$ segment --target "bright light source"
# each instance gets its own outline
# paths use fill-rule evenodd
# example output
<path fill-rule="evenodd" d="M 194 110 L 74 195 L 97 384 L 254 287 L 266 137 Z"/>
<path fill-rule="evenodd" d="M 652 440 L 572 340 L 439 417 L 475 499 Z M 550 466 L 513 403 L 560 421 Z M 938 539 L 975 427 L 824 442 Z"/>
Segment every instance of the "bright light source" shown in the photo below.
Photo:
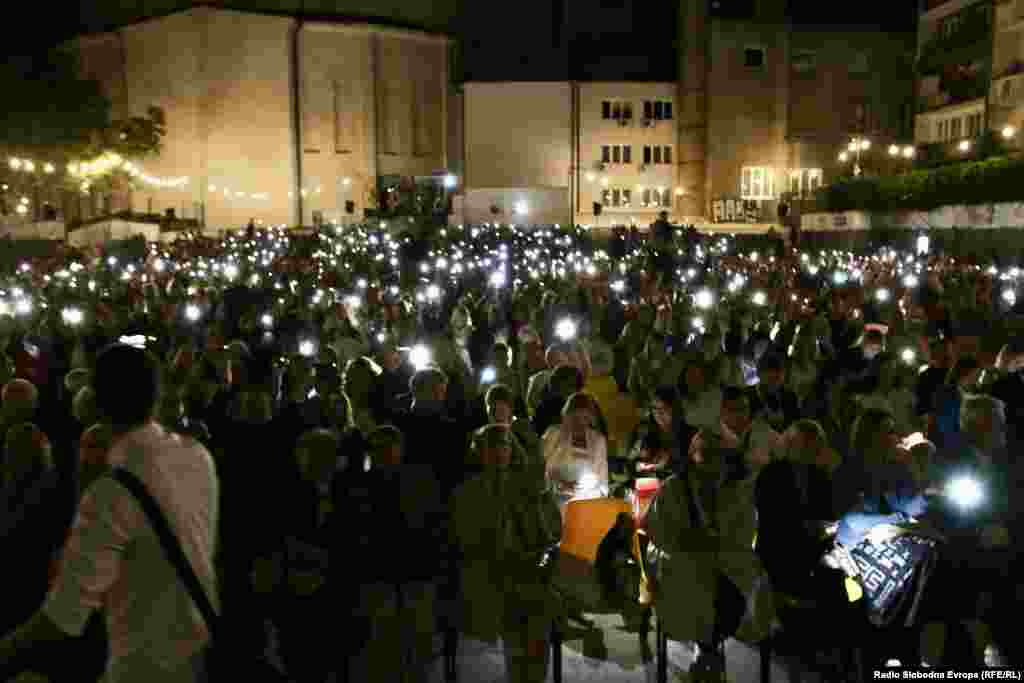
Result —
<path fill-rule="evenodd" d="M 497 377 L 497 373 L 495 367 L 487 367 L 482 371 L 481 378 L 481 383 L 487 384 L 495 382 Z"/>
<path fill-rule="evenodd" d="M 575 338 L 577 334 L 577 324 L 571 319 L 566 318 L 561 320 L 556 324 L 555 329 L 556 336 L 563 341 L 569 341 Z"/>
<path fill-rule="evenodd" d="M 908 288 L 915 288 L 919 286 L 919 278 L 915 275 L 911 274 L 903 277 L 903 283 L 904 287 Z"/>
<path fill-rule="evenodd" d="M 870 149 L 871 145 L 871 141 L 867 139 L 864 139 L 860 141 L 860 149 L 863 151 Z"/>
<path fill-rule="evenodd" d="M 916 153 L 914 146 L 906 146 L 902 152 L 904 158 L 910 159 L 914 157 Z"/>
<path fill-rule="evenodd" d="M 848 161 L 848 156 L 847 152 L 843 151 L 845 152 L 840 153 L 838 157 L 838 160 L 842 163 L 844 163 Z"/>
<path fill-rule="evenodd" d="M 714 304 L 714 295 L 709 289 L 703 289 L 695 293 L 694 302 L 697 307 L 704 310 L 710 309 Z"/>
<path fill-rule="evenodd" d="M 32 303 L 27 299 L 21 299 L 16 302 L 15 307 L 15 313 L 19 315 L 29 315 L 32 310 Z"/>
<path fill-rule="evenodd" d="M 1010 139 L 1014 137 L 1016 133 L 1016 129 L 1012 126 L 1008 125 L 1002 129 L 1002 136 L 1006 139 Z"/>
<path fill-rule="evenodd" d="M 1017 297 L 1015 291 L 1011 289 L 1007 289 L 1002 292 L 1002 298 L 1010 307 L 1015 306 Z"/>
<path fill-rule="evenodd" d="M 884 288 L 876 290 L 875 296 L 878 302 L 883 303 L 889 301 L 891 295 L 889 290 Z"/>
<path fill-rule="evenodd" d="M 430 350 L 424 345 L 420 344 L 411 348 L 409 352 L 409 360 L 416 371 L 423 370 L 431 365 L 432 359 Z"/>
<path fill-rule="evenodd" d="M 958 144 L 958 149 L 962 152 L 967 152 L 971 149 L 971 144 L 969 140 L 963 140 Z"/>
<path fill-rule="evenodd" d="M 154 269 L 158 272 L 164 272 L 166 268 L 166 264 L 163 260 L 158 258 L 154 262 Z"/>
<path fill-rule="evenodd" d="M 764 306 L 767 301 L 766 293 L 759 291 L 755 292 L 752 298 L 752 302 L 757 306 Z"/>
<path fill-rule="evenodd" d="M 833 280 L 834 284 L 838 285 L 842 285 L 846 284 L 849 280 L 849 274 L 844 271 L 836 271 L 833 275 Z"/>
<path fill-rule="evenodd" d="M 963 508 L 973 508 L 980 504 L 983 498 L 983 492 L 981 486 L 975 479 L 966 476 L 963 476 L 952 479 L 946 486 L 945 493 L 954 503 Z"/>
<path fill-rule="evenodd" d="M 923 235 L 918 238 L 916 244 L 918 254 L 928 254 L 930 250 L 930 239 L 927 235 Z"/>
<path fill-rule="evenodd" d="M 345 302 L 347 306 L 354 310 L 358 310 L 361 305 L 361 301 L 358 296 L 350 295 L 345 298 Z"/>
<path fill-rule="evenodd" d="M 84 319 L 84 315 L 81 309 L 75 308 L 65 308 L 62 312 L 62 318 L 65 323 L 71 326 L 76 326 L 81 324 Z"/>
<path fill-rule="evenodd" d="M 503 271 L 497 271 L 491 274 L 489 281 L 492 286 L 499 289 L 505 286 L 506 282 L 506 277 Z"/>
<path fill-rule="evenodd" d="M 585 174 L 585 177 L 587 181 L 588 182 L 594 182 L 596 179 L 596 174 L 592 172 L 589 172 Z"/>
<path fill-rule="evenodd" d="M 269 329 L 273 327 L 274 323 L 273 316 L 268 313 L 266 313 L 261 316 L 260 320 L 260 324 L 265 328 Z"/>
<path fill-rule="evenodd" d="M 190 322 L 195 322 L 199 320 L 201 316 L 201 310 L 199 306 L 195 304 L 188 304 L 185 309 L 185 315 L 186 319 Z"/>
<path fill-rule="evenodd" d="M 444 177 L 444 187 L 447 189 L 454 189 L 457 185 L 457 176 L 449 174 Z"/>
<path fill-rule="evenodd" d="M 426 293 L 427 297 L 430 301 L 436 301 L 440 299 L 441 295 L 441 291 L 440 287 L 436 284 L 432 284 L 427 287 Z"/>
<path fill-rule="evenodd" d="M 891 156 L 895 156 L 899 155 L 900 151 L 899 147 L 894 144 L 889 147 L 889 153 Z"/>
<path fill-rule="evenodd" d="M 528 212 L 528 205 L 525 201 L 521 200 L 515 203 L 514 208 L 515 213 L 519 215 L 526 215 Z"/>
<path fill-rule="evenodd" d="M 311 357 L 315 355 L 316 351 L 316 344 L 312 340 L 306 339 L 305 340 L 301 340 L 298 346 L 298 351 L 301 356 L 306 357 Z"/>
<path fill-rule="evenodd" d="M 238 266 L 232 263 L 230 263 L 225 266 L 223 271 L 225 276 L 228 280 L 233 280 L 238 277 L 239 271 Z"/>
<path fill-rule="evenodd" d="M 622 293 L 625 288 L 625 282 L 621 280 L 617 280 L 611 283 L 610 288 L 614 291 L 618 293 Z"/>
<path fill-rule="evenodd" d="M 915 350 L 911 348 L 905 348 L 901 353 L 901 359 L 906 363 L 912 365 L 916 360 L 917 355 Z"/>

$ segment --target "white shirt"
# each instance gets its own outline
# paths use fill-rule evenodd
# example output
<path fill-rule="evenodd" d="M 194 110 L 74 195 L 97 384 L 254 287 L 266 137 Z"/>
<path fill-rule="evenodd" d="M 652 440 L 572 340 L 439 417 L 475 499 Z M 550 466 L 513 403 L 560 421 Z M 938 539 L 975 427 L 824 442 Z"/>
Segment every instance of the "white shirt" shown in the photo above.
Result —
<path fill-rule="evenodd" d="M 83 498 L 64 554 L 61 572 L 43 608 L 47 616 L 65 633 L 80 636 L 92 611 L 105 607 L 111 655 L 103 682 L 191 683 L 195 680 L 194 661 L 210 639 L 205 622 L 167 558 L 151 525 L 134 497 L 112 478 L 101 478 L 90 486 Z M 212 457 L 197 441 L 169 434 L 153 423 L 122 436 L 111 449 L 110 460 L 140 478 L 158 502 L 213 603 L 218 606 L 213 563 L 218 515 L 218 484 Z"/>

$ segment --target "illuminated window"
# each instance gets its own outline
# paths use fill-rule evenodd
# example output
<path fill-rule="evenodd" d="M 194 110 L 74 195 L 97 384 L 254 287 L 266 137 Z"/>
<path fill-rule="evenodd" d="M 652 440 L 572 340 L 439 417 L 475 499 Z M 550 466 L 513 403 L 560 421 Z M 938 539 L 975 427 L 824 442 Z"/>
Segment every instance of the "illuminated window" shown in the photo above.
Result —
<path fill-rule="evenodd" d="M 776 198 L 774 183 L 774 176 L 773 169 L 766 167 L 742 167 L 740 194 L 743 200 L 770 200 Z"/>
<path fill-rule="evenodd" d="M 790 192 L 798 196 L 807 196 L 811 194 L 822 185 L 823 173 L 823 169 L 794 169 L 790 171 Z"/>

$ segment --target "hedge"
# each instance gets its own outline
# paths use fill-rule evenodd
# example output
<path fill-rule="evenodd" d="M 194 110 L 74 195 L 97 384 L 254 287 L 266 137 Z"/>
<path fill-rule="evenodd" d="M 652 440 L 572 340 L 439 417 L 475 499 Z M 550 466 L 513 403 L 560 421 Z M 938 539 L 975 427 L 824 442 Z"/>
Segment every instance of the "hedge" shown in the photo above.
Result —
<path fill-rule="evenodd" d="M 966 163 L 926 170 L 919 170 L 896 176 L 865 176 L 838 181 L 817 191 L 818 204 L 828 211 L 862 210 L 880 212 L 903 209 L 916 210 L 929 210 L 948 205 L 972 205 L 1005 202 L 1024 201 L 1024 159 L 995 158 L 983 161 Z"/>

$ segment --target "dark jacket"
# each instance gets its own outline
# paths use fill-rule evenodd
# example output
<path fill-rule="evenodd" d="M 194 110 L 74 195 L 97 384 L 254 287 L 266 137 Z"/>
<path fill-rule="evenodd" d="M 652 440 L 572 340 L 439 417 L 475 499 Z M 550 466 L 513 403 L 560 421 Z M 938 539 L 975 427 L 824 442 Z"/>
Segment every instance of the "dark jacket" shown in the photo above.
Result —
<path fill-rule="evenodd" d="M 816 584 L 815 576 L 823 573 L 820 560 L 826 549 L 826 542 L 818 531 L 820 522 L 832 521 L 831 485 L 827 473 L 818 467 L 777 460 L 763 468 L 756 482 L 755 496 L 758 519 L 757 551 L 774 586 L 783 592 L 792 595 L 807 595 Z"/>
<path fill-rule="evenodd" d="M 394 468 L 381 468 L 337 479 L 334 491 L 334 526 L 330 535 L 333 545 L 332 575 L 353 589 L 360 585 L 379 583 L 399 584 L 434 580 L 444 575 L 444 561 L 449 552 L 445 542 L 448 537 L 438 481 L 429 467 L 416 465 L 402 465 Z"/>

